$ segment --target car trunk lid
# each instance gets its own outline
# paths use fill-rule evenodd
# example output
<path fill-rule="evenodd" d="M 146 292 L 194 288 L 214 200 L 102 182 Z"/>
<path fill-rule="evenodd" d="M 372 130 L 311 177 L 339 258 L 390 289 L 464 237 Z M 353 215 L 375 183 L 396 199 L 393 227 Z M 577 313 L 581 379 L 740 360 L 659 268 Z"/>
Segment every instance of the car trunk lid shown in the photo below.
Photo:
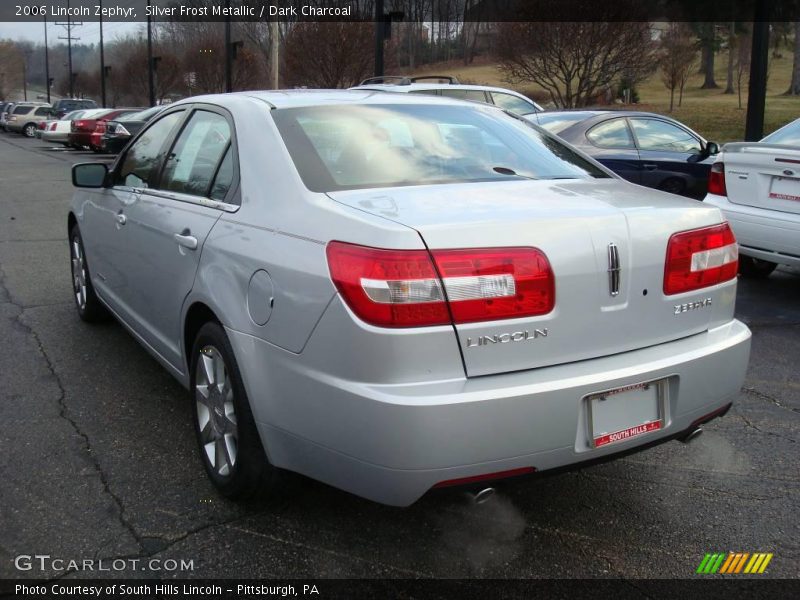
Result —
<path fill-rule="evenodd" d="M 795 147 L 761 143 L 736 143 L 726 145 L 723 150 L 726 189 L 728 198 L 731 203 L 756 207 L 796 214 L 800 214 L 800 149 Z"/>
<path fill-rule="evenodd" d="M 673 233 L 717 224 L 723 220 L 716 208 L 613 180 L 508 181 L 333 192 L 328 195 L 338 202 L 415 228 L 430 250 L 447 249 L 533 246 L 545 252 L 555 276 L 555 308 L 547 315 L 455 325 L 468 376 L 478 376 L 572 362 L 641 348 L 703 332 L 717 318 L 731 319 L 735 290 L 726 284 L 667 297 L 662 293 L 667 242 Z M 618 257 L 619 272 L 612 271 L 612 253 Z M 681 310 L 683 305 L 697 307 Z"/>

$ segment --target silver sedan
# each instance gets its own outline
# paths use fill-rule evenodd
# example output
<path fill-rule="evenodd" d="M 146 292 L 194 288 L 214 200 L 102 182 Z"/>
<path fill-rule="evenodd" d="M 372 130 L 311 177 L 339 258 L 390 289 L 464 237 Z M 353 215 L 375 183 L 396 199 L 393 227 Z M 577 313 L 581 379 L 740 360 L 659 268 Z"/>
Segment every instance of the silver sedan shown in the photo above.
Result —
<path fill-rule="evenodd" d="M 112 314 L 190 392 L 200 457 L 211 480 L 226 496 L 239 498 L 278 490 L 282 470 L 295 471 L 375 501 L 404 507 L 435 487 L 470 485 L 605 459 L 672 439 L 687 439 L 729 408 L 744 379 L 750 351 L 750 330 L 734 318 L 738 244 L 718 208 L 627 183 L 556 137 L 497 108 L 442 98 L 357 91 L 298 91 L 231 94 L 191 98 L 170 106 L 143 129 L 111 166 L 90 162 L 73 167 L 75 194 L 68 217 L 74 295 L 79 316 L 90 323 Z"/>

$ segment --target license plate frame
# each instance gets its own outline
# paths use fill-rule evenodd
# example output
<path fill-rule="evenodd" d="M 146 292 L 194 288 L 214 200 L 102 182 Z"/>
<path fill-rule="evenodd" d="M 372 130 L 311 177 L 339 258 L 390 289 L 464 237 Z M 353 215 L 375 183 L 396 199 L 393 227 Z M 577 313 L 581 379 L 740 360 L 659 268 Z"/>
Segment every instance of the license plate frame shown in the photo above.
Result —
<path fill-rule="evenodd" d="M 660 378 L 591 393 L 584 397 L 586 406 L 587 438 L 590 448 L 595 449 L 618 444 L 664 428 L 666 409 L 668 398 L 669 378 Z M 624 413 L 627 407 L 634 414 L 613 427 L 609 424 L 617 421 L 615 414 Z"/>
<path fill-rule="evenodd" d="M 795 177 L 779 176 L 773 176 L 770 185 L 768 196 L 770 200 L 782 200 L 792 202 L 800 202 L 800 179 Z M 789 194 L 780 184 L 786 181 L 793 182 L 797 187 L 798 194 Z M 778 189 L 776 192 L 776 182 L 778 185 Z"/>

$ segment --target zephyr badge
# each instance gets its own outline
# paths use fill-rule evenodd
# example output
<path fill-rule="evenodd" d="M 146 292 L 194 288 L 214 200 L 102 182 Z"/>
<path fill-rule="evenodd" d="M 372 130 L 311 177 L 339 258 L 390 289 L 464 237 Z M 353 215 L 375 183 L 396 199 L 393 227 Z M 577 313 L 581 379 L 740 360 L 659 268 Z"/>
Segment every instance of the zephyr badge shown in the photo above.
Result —
<path fill-rule="evenodd" d="M 619 255 L 619 251 L 617 245 L 613 242 L 608 245 L 608 262 L 609 292 L 611 296 L 618 296 L 620 289 L 620 275 L 621 271 Z"/>

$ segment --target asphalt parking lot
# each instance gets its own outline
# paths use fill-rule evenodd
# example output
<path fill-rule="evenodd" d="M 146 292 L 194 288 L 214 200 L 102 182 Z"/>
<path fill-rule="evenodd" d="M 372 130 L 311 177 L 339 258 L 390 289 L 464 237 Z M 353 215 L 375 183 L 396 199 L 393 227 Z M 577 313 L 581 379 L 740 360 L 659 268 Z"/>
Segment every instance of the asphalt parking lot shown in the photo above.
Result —
<path fill-rule="evenodd" d="M 116 323 L 90 327 L 78 319 L 73 304 L 68 261 L 66 214 L 71 191 L 69 165 L 97 157 L 89 153 L 53 149 L 42 142 L 0 132 L 0 339 L 4 340 L 0 366 L 0 578 L 74 576 L 57 569 L 18 571 L 14 559 L 20 555 L 46 554 L 66 560 L 128 558 L 183 559 L 194 563 L 191 572 L 125 570 L 114 574 L 135 577 L 399 577 L 615 577 L 634 578 L 691 577 L 706 552 L 774 552 L 765 577 L 800 577 L 800 270 L 779 269 L 766 281 L 740 281 L 737 313 L 753 330 L 752 356 L 746 382 L 729 415 L 708 425 L 704 434 L 691 444 L 669 443 L 617 461 L 564 474 L 500 485 L 494 499 L 476 507 L 462 491 L 429 495 L 407 510 L 385 507 L 298 477 L 292 478 L 290 494 L 276 502 L 240 506 L 219 498 L 208 482 L 196 454 L 187 393 Z"/>

